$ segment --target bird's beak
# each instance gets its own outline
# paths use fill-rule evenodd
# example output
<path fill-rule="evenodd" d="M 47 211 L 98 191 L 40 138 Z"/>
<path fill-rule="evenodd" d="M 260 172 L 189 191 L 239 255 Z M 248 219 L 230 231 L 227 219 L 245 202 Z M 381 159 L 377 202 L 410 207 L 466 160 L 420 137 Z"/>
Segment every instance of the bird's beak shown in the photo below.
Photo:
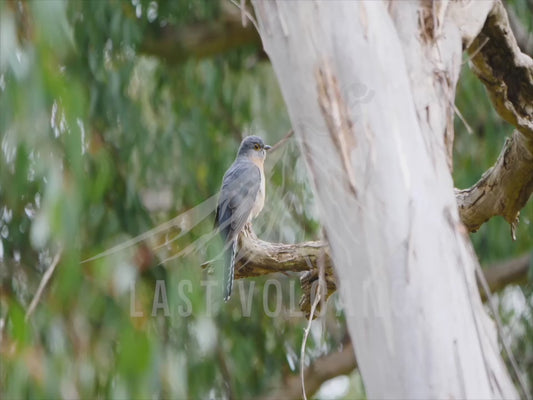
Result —
<path fill-rule="evenodd" d="M 264 148 L 266 150 L 270 150 L 272 147 L 269 145 L 265 145 Z"/>

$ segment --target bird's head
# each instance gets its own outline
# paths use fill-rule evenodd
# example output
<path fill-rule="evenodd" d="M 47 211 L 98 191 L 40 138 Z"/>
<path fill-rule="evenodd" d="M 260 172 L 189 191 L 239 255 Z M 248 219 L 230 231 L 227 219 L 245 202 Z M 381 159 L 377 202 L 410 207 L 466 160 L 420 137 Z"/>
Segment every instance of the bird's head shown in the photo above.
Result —
<path fill-rule="evenodd" d="M 238 153 L 238 158 L 243 156 L 254 160 L 258 160 L 262 161 L 265 159 L 267 150 L 271 149 L 271 146 L 265 145 L 261 137 L 255 136 L 246 136 L 242 141 Z"/>

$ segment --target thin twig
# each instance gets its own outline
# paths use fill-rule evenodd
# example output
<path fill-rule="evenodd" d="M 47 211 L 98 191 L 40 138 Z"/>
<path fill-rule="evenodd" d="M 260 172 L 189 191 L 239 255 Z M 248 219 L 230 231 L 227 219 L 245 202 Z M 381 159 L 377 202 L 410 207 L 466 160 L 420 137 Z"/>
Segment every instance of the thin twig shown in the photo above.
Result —
<path fill-rule="evenodd" d="M 241 5 L 234 0 L 229 0 L 231 3 L 241 10 L 241 12 L 245 14 L 252 23 L 257 31 L 258 33 L 259 31 L 258 25 L 257 23 L 253 17 L 246 9 L 241 7 Z"/>
<path fill-rule="evenodd" d="M 91 257 L 83 260 L 79 263 L 81 264 L 96 260 L 116 253 L 131 247 L 156 235 L 160 234 L 173 228 L 178 227 L 187 222 L 187 225 L 190 225 L 188 222 L 193 219 L 200 221 L 206 218 L 214 209 L 216 200 L 218 195 L 213 195 L 205 201 L 181 214 L 137 236 L 125 241 Z M 171 241 L 180 237 L 189 232 L 192 226 L 188 226 L 184 229 Z M 195 218 L 194 215 L 198 212 L 199 216 Z"/>
<path fill-rule="evenodd" d="M 488 42 L 489 40 L 488 36 L 483 42 L 472 54 L 468 55 L 467 59 L 463 61 L 462 65 L 463 65 L 467 62 L 475 57 L 483 48 Z"/>
<path fill-rule="evenodd" d="M 323 316 L 326 311 L 326 302 L 328 298 L 327 293 L 327 284 L 325 276 L 325 254 L 323 251 L 322 254 L 318 257 L 317 261 L 317 265 L 319 270 L 318 279 L 318 289 L 320 292 L 320 316 Z M 323 334 L 322 340 L 326 340 L 324 336 L 326 331 L 326 319 L 321 317 L 322 323 L 322 336 Z"/>
<path fill-rule="evenodd" d="M 272 147 L 269 151 L 269 153 L 271 153 L 275 151 L 286 143 L 294 134 L 294 130 L 292 129 L 290 130 L 289 130 L 285 136 L 275 144 Z"/>
<path fill-rule="evenodd" d="M 218 231 L 214 230 L 209 233 L 203 235 L 194 241 L 178 252 L 168 257 L 161 261 L 161 264 L 165 264 L 170 261 L 183 256 L 187 256 L 194 252 L 197 248 L 204 248 L 211 239 L 217 235 Z M 217 256 L 215 259 L 219 257 Z"/>
<path fill-rule="evenodd" d="M 33 312 L 36 306 L 39 301 L 44 289 L 51 277 L 59 261 L 61 256 L 62 250 L 60 249 L 56 254 L 50 265 L 43 275 L 37 291 L 34 296 L 27 310 L 25 318 L 26 323 Z"/>
<path fill-rule="evenodd" d="M 246 15 L 244 11 L 245 10 L 245 6 L 246 0 L 240 0 L 241 16 L 241 22 L 243 27 L 245 27 L 247 26 L 247 22 Z"/>
<path fill-rule="evenodd" d="M 302 387 L 303 396 L 304 400 L 307 400 L 307 397 L 305 387 L 305 349 L 314 314 L 319 303 L 321 299 L 321 294 L 319 289 L 317 286 L 316 296 L 311 308 L 311 311 L 308 320 L 307 326 L 304 332 L 304 336 L 301 348 L 300 374 Z"/>
<path fill-rule="evenodd" d="M 456 103 L 453 103 L 453 107 L 455 112 L 461 120 L 465 126 L 469 134 L 473 134 L 473 130 L 467 122 L 460 111 L 455 104 Z"/>

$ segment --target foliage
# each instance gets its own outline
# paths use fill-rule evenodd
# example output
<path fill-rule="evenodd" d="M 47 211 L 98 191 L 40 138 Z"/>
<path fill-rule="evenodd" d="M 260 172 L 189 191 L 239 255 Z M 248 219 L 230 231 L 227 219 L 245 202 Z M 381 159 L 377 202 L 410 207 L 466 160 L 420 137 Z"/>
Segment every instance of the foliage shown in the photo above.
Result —
<path fill-rule="evenodd" d="M 220 290 L 209 285 L 219 281 L 219 267 L 203 270 L 198 266 L 217 255 L 221 245 L 214 239 L 202 242 L 211 235 L 213 198 L 244 132 L 260 133 L 272 145 L 291 128 L 272 69 L 253 49 L 241 49 L 206 60 L 190 60 L 178 66 L 141 54 L 142 40 L 169 25 L 179 28 L 219 18 L 221 9 L 219 2 L 179 1 L 74 1 L 0 2 L 0 287 L 0 392 L 2 398 L 114 397 L 119 398 L 168 397 L 172 398 L 251 397 L 278 386 L 285 375 L 299 369 L 299 352 L 305 320 L 295 312 L 299 295 L 295 276 L 276 277 L 283 295 L 282 310 L 275 318 L 264 313 L 264 291 L 278 288 L 265 278 L 243 282 L 241 294 L 254 293 L 250 316 L 245 315 L 238 292 L 227 305 L 220 302 Z M 293 139 L 268 161 L 268 203 L 254 228 L 266 240 L 290 242 L 319 237 L 317 217 L 303 162 Z M 509 130 L 492 111 L 479 84 L 465 71 L 456 103 L 476 133 L 469 136 L 458 122 L 455 168 L 457 186 L 469 186 L 494 161 Z M 511 242 L 505 224 L 494 219 L 472 237 L 483 264 L 531 250 L 533 206 L 525 208 L 516 244 Z M 308 360 L 339 348 L 346 331 L 340 308 L 332 300 L 324 328 L 316 322 L 307 349 Z M 83 260 L 149 230 L 190 209 L 189 217 L 163 234 L 153 234 L 143 244 L 82 264 Z M 25 322 L 25 314 L 44 272 L 58 252 L 62 258 L 34 313 Z M 170 315 L 160 306 L 153 317 L 154 293 L 162 295 L 160 282 L 164 282 Z M 192 243 L 194 251 L 177 258 L 172 257 Z M 361 397 L 360 388 L 349 393 Z"/>

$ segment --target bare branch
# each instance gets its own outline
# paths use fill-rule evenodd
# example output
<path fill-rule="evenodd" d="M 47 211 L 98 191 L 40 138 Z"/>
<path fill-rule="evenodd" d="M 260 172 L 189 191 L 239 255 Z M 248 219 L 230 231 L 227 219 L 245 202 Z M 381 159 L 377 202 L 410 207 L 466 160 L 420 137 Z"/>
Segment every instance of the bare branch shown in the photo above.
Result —
<path fill-rule="evenodd" d="M 312 241 L 293 244 L 271 243 L 258 239 L 248 226 L 239 237 L 239 246 L 240 248 L 236 263 L 235 279 L 250 277 L 279 272 L 304 272 L 308 271 L 312 268 L 318 270 L 317 264 L 319 257 L 326 252 L 325 263 L 326 270 L 332 271 L 332 263 L 329 254 L 329 248 L 325 243 L 318 241 Z"/>
<path fill-rule="evenodd" d="M 325 242 L 317 241 L 312 241 L 293 244 L 271 243 L 258 239 L 250 227 L 246 225 L 244 233 L 239 236 L 239 244 L 240 248 L 236 263 L 235 279 L 259 276 L 274 273 L 301 272 L 300 281 L 303 293 L 300 302 L 300 309 L 309 317 L 317 288 L 319 277 L 319 263 L 324 263 L 325 277 L 327 288 L 326 299 L 337 290 L 337 286 L 329 247 Z M 525 255 L 516 259 L 493 265 L 483 270 L 491 292 L 501 291 L 507 284 L 521 284 L 526 282 L 529 265 L 531 259 L 531 255 Z M 315 318 L 321 313 L 319 307 L 313 317 Z"/>
<path fill-rule="evenodd" d="M 316 308 L 320 300 L 320 293 L 317 289 L 315 299 L 313 302 L 310 313 L 311 314 L 308 318 L 307 326 L 304 331 L 304 335 L 301 346 L 300 361 L 300 381 L 302 389 L 302 392 L 304 400 L 307 400 L 307 396 L 305 384 L 306 379 L 305 374 L 305 350 L 308 337 L 311 327 L 312 321 L 313 319 L 311 315 L 315 315 Z"/>
<path fill-rule="evenodd" d="M 236 261 L 235 279 L 259 276 L 272 273 L 303 272 L 300 278 L 303 294 L 300 300 L 300 307 L 308 319 L 311 312 L 313 301 L 312 293 L 317 292 L 316 287 L 319 277 L 319 263 L 323 263 L 327 288 L 326 300 L 336 289 L 333 267 L 329 247 L 326 243 L 319 241 L 311 241 L 294 244 L 271 243 L 258 239 L 248 224 L 239 237 L 239 251 Z M 319 313 L 322 307 L 318 307 L 318 312 L 312 315 L 314 319 Z"/>
<path fill-rule="evenodd" d="M 501 1 L 497 1 L 489 14 L 482 30 L 470 46 L 468 50 L 471 55 L 471 61 L 473 70 L 486 87 L 493 105 L 502 118 L 513 125 L 522 133 L 530 138 L 533 138 L 533 60 L 527 55 L 521 52 L 513 35 L 505 9 Z M 475 55 L 472 53 L 480 48 Z M 480 45 L 486 41 L 485 45 Z"/>
<path fill-rule="evenodd" d="M 292 129 L 290 129 L 285 135 L 282 139 L 281 139 L 275 144 L 272 147 L 269 151 L 269 153 L 273 153 L 274 152 L 285 144 L 294 134 L 294 130 Z"/>
<path fill-rule="evenodd" d="M 249 19 L 252 23 L 257 31 L 258 31 L 258 27 L 254 17 L 253 16 L 247 9 L 246 7 L 245 0 L 241 0 L 239 5 L 235 0 L 228 0 L 239 9 L 241 14 L 241 23 L 243 27 L 247 27 L 247 20 Z"/>
<path fill-rule="evenodd" d="M 470 188 L 462 190 L 455 190 L 461 219 L 469 231 L 476 232 L 482 224 L 492 217 L 498 215 L 503 216 L 512 227 L 513 239 L 515 226 L 518 219 L 520 210 L 525 206 L 533 190 L 533 140 L 529 140 L 516 130 L 511 137 L 507 139 L 504 148 L 494 166 L 484 173 L 480 180 Z"/>
<path fill-rule="evenodd" d="M 349 342 L 341 351 L 324 356 L 314 361 L 310 366 L 305 369 L 304 375 L 306 392 L 307 396 L 313 395 L 325 381 L 340 375 L 347 374 L 354 370 L 357 366 L 354 354 L 353 345 Z M 298 399 L 302 397 L 302 385 L 299 375 L 291 375 L 285 381 L 282 387 L 269 395 L 262 398 L 263 400 L 278 399 Z"/>
<path fill-rule="evenodd" d="M 33 312 L 41 297 L 43 292 L 55 269 L 61 257 L 62 250 L 59 250 L 52 261 L 50 265 L 44 273 L 39 285 L 38 289 L 33 298 L 27 310 L 25 317 L 25 321 L 27 321 Z"/>
<path fill-rule="evenodd" d="M 533 190 L 533 60 L 527 55 L 521 52 L 513 35 L 505 9 L 500 0 L 496 1 L 480 33 L 471 44 L 468 50 L 471 56 L 471 64 L 474 72 L 486 87 L 493 106 L 502 118 L 517 128 L 512 137 L 508 139 L 495 165 L 483 174 L 480 180 L 471 188 L 456 191 L 456 196 L 462 221 L 471 232 L 476 230 L 491 217 L 501 214 L 511 226 L 513 238 L 520 211 L 526 204 Z"/>
<path fill-rule="evenodd" d="M 160 58 L 171 64 L 179 64 L 191 58 L 202 58 L 209 57 L 248 45 L 254 46 L 261 50 L 261 42 L 256 29 L 252 24 L 242 25 L 241 11 L 233 7 L 228 10 L 224 9 L 222 17 L 218 20 L 195 24 L 177 28 L 173 25 L 169 25 L 154 31 L 146 37 L 140 47 L 140 52 Z M 253 22 L 253 17 L 249 16 Z"/>
<path fill-rule="evenodd" d="M 492 265 L 482 270 L 492 293 L 503 290 L 508 284 L 523 284 L 527 283 L 527 279 L 529 268 L 533 261 L 530 253 L 516 258 Z"/>

